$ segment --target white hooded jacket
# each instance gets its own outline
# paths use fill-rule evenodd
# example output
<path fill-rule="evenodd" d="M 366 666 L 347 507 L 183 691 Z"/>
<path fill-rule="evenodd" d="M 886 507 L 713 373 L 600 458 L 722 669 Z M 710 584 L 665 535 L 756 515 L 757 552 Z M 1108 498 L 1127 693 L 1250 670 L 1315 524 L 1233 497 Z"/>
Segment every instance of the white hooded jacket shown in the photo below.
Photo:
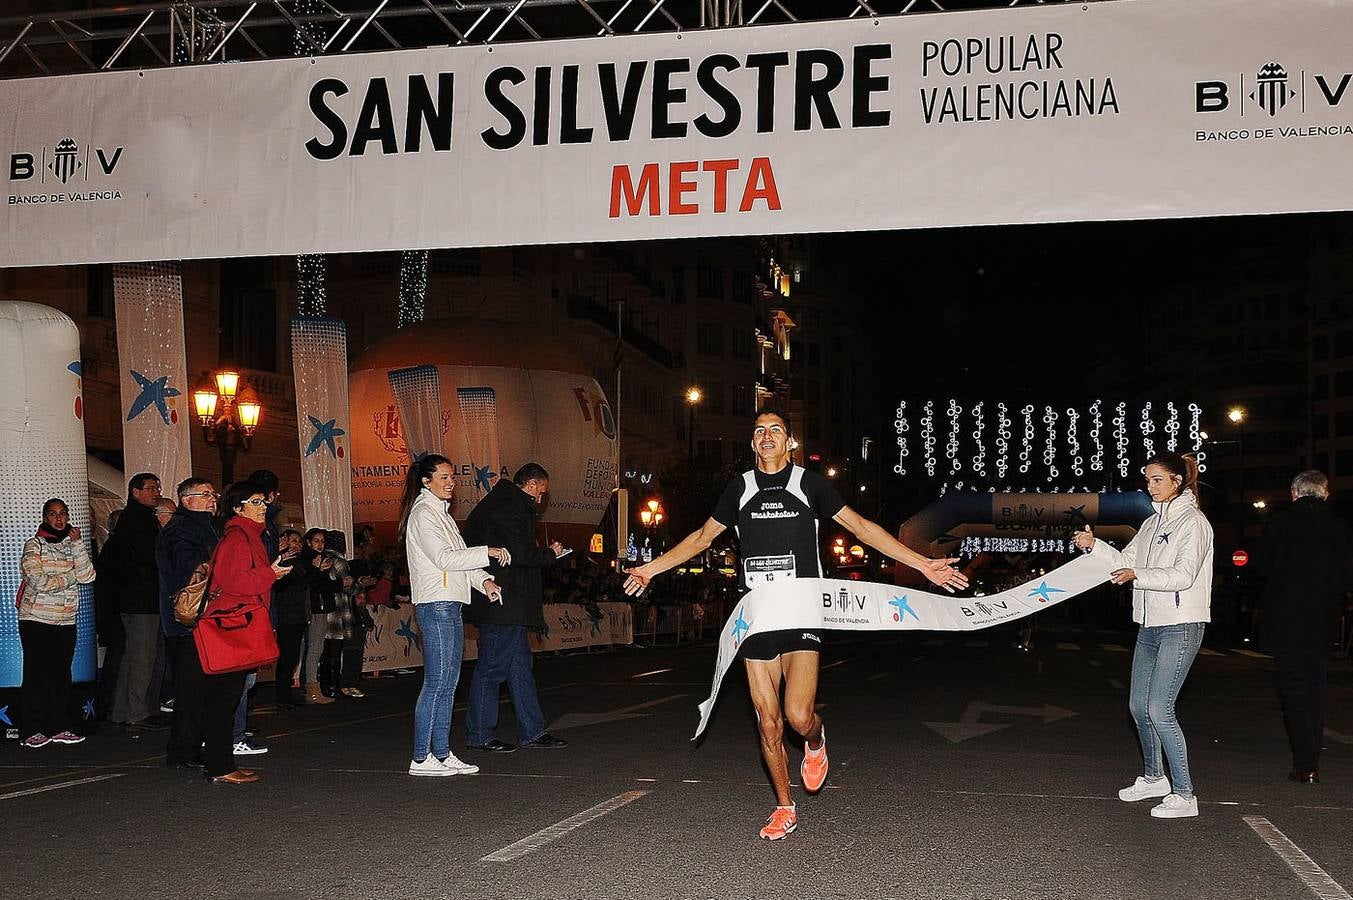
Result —
<path fill-rule="evenodd" d="M 484 569 L 489 563 L 488 548 L 483 546 L 468 548 L 448 510 L 447 503 L 434 495 L 429 489 L 423 487 L 412 506 L 405 528 L 406 551 L 410 580 L 411 601 L 415 604 L 438 601 L 450 601 L 468 604 L 471 598 L 471 588 L 481 589 L 491 577 Z"/>
<path fill-rule="evenodd" d="M 1212 528 L 1198 507 L 1194 493 L 1186 490 L 1170 501 L 1153 503 L 1156 512 L 1142 524 L 1132 541 L 1120 552 L 1101 540 L 1096 540 L 1091 552 L 1116 568 L 1131 568 L 1137 574 L 1133 587 L 1133 620 L 1145 627 L 1210 621 L 1210 607 L 1214 553 Z"/>

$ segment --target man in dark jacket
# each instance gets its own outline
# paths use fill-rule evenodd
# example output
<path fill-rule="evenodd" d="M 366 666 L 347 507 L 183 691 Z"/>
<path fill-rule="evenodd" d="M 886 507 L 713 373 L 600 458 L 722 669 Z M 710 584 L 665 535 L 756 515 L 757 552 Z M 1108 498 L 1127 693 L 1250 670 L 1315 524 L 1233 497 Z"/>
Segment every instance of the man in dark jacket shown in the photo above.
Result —
<path fill-rule="evenodd" d="M 177 623 L 173 615 L 173 595 L 187 585 L 195 569 L 210 559 L 218 541 L 215 519 L 217 496 L 210 481 L 189 477 L 177 486 L 179 506 L 167 525 L 159 532 L 155 548 L 158 571 L 159 614 L 175 675 L 175 714 L 167 748 L 166 765 L 184 768 L 201 767 L 203 695 L 205 683 L 192 630 Z"/>
<path fill-rule="evenodd" d="M 463 532 L 468 544 L 507 548 L 511 562 L 506 568 L 491 560 L 488 570 L 503 592 L 502 604 L 492 604 L 479 591 L 473 594 L 470 617 L 479 628 L 478 657 L 471 683 L 467 719 L 469 748 L 492 752 L 513 752 L 516 745 L 496 739 L 500 687 L 506 680 L 517 720 L 519 742 L 525 747 L 543 749 L 563 748 L 567 742 L 548 733 L 532 673 L 533 661 L 526 630 L 544 628 L 541 570 L 566 552 L 557 541 L 545 548 L 538 547 L 535 536 L 535 511 L 548 491 L 548 472 L 538 464 L 529 463 L 519 468 L 511 483 L 501 479 L 470 513 Z"/>
<path fill-rule="evenodd" d="M 1353 532 L 1327 508 L 1328 480 L 1322 472 L 1310 470 L 1299 473 L 1291 482 L 1292 508 L 1272 518 L 1254 558 L 1256 570 L 1268 578 L 1262 594 L 1259 646 L 1275 653 L 1278 685 L 1283 701 L 1285 722 L 1293 755 L 1292 781 L 1318 783 L 1318 762 L 1323 733 L 1323 697 L 1331 648 L 1338 639 L 1338 625 L 1345 592 L 1353 589 Z"/>
<path fill-rule="evenodd" d="M 114 578 L 113 592 L 125 633 L 125 643 L 109 719 L 130 729 L 163 728 L 150 705 L 150 695 L 161 638 L 158 596 L 159 590 L 155 546 L 160 527 L 155 513 L 162 491 L 158 477 L 150 473 L 139 473 L 130 480 L 127 504 L 103 554 L 107 561 L 102 575 Z"/>

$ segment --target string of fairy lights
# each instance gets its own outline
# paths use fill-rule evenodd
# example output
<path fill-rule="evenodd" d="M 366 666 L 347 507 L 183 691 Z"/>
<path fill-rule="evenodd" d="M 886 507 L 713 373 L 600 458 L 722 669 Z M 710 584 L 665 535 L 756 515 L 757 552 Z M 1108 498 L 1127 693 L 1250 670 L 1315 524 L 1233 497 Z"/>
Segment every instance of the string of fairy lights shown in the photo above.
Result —
<path fill-rule="evenodd" d="M 898 450 L 894 474 L 907 476 L 915 449 L 928 479 L 943 478 L 943 489 L 988 491 L 1031 490 L 1052 492 L 1136 489 L 1130 474 L 1140 472 L 1161 443 L 1169 451 L 1187 450 L 1197 456 L 1200 472 L 1206 471 L 1200 406 L 1194 402 L 1182 407 L 1171 400 L 1162 406 L 1148 400 L 1135 407 L 1137 427 L 1129 430 L 1129 403 L 1118 401 L 1112 408 L 1112 418 L 1105 422 L 1106 402 L 1097 399 L 1086 408 L 1025 404 L 1018 408 L 1018 425 L 1007 403 L 978 401 L 968 409 L 955 398 L 942 401 L 925 400 L 919 404 L 920 448 L 914 448 L 908 442 L 913 426 L 911 416 L 918 403 L 900 400 L 894 421 Z M 936 412 L 940 402 L 948 424 L 942 448 L 936 433 Z M 1187 413 L 1187 435 L 1183 417 Z"/>
<path fill-rule="evenodd" d="M 397 323 L 399 327 L 422 322 L 426 314 L 426 300 L 428 281 L 428 266 L 429 254 L 427 250 L 405 250 L 401 255 L 397 311 Z"/>
<path fill-rule="evenodd" d="M 297 286 L 298 314 L 305 316 L 323 316 L 327 314 L 326 261 L 324 254 L 304 254 L 296 256 L 297 268 Z"/>

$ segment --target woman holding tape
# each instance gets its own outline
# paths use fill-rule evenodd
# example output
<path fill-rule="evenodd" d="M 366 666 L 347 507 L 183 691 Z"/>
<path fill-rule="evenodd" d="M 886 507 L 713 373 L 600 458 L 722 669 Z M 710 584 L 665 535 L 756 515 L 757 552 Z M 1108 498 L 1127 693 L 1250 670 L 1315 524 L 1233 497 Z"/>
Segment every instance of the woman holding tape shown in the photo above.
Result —
<path fill-rule="evenodd" d="M 1197 464 L 1192 456 L 1164 451 L 1153 456 L 1145 468 L 1146 487 L 1156 511 L 1142 525 L 1133 539 L 1121 553 L 1091 535 L 1089 527 L 1075 536 L 1076 546 L 1106 560 L 1115 567 L 1110 579 L 1116 584 L 1133 583 L 1133 619 L 1140 624 L 1133 660 L 1129 706 L 1137 727 L 1145 764 L 1145 773 L 1118 794 L 1126 802 L 1161 798 L 1150 814 L 1160 819 L 1198 816 L 1198 806 L 1189 772 L 1186 742 L 1174 710 L 1179 691 L 1199 650 L 1210 611 L 1213 558 L 1213 531 L 1197 502 Z M 1170 768 L 1166 777 L 1161 751 Z"/>
<path fill-rule="evenodd" d="M 478 767 L 461 761 L 450 751 L 449 736 L 452 704 L 462 661 L 464 639 L 462 608 L 471 601 L 471 587 L 479 587 L 491 602 L 502 603 L 501 589 L 483 569 L 492 557 L 502 565 L 510 564 L 510 554 L 502 548 L 467 547 L 447 507 L 455 491 L 453 468 L 446 457 L 429 453 L 410 466 L 403 499 L 400 532 L 405 545 L 415 614 L 421 634 L 424 659 L 424 683 L 416 704 L 414 720 L 414 751 L 408 774 L 418 776 L 447 776 L 478 773 Z"/>

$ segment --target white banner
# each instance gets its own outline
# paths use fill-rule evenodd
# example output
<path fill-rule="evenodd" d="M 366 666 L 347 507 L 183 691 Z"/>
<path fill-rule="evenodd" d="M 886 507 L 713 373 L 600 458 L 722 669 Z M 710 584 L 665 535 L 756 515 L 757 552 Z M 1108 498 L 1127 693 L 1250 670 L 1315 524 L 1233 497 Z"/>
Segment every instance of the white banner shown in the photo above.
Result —
<path fill-rule="evenodd" d="M 297 316 L 292 318 L 292 350 L 305 522 L 307 527 L 317 527 L 344 532 L 351 553 L 353 527 L 350 448 L 346 328 L 344 322 L 338 318 Z"/>
<path fill-rule="evenodd" d="M 390 371 L 387 377 L 399 416 L 401 430 L 410 460 L 416 460 L 429 453 L 444 455 L 444 434 L 442 426 L 440 378 L 436 365 L 426 364 Z"/>
<path fill-rule="evenodd" d="M 699 737 L 708 723 L 724 676 L 734 661 L 742 642 L 754 634 L 785 629 L 872 631 L 972 631 L 1023 618 L 1075 596 L 1108 580 L 1112 566 L 1087 554 L 1017 587 L 982 597 L 963 598 L 920 591 L 894 585 L 831 579 L 794 579 L 749 591 L 736 606 L 720 635 L 711 696 L 699 705 L 700 719 L 693 740 Z"/>
<path fill-rule="evenodd" d="M 127 478 L 144 471 L 156 474 L 166 496 L 173 497 L 174 487 L 192 474 L 190 428 L 194 419 L 186 370 L 182 284 L 179 264 L 174 261 L 114 266 L 113 277 L 123 421 L 124 472 Z"/>
<path fill-rule="evenodd" d="M 1343 0 L 1136 0 L 744 28 L 333 56 L 0 81 L 0 145 L 9 181 L 0 234 L 0 265 L 49 265 L 120 261 L 1018 223 L 1250 214 L 1353 209 L 1353 92 L 1350 83 L 1353 6 Z"/>

